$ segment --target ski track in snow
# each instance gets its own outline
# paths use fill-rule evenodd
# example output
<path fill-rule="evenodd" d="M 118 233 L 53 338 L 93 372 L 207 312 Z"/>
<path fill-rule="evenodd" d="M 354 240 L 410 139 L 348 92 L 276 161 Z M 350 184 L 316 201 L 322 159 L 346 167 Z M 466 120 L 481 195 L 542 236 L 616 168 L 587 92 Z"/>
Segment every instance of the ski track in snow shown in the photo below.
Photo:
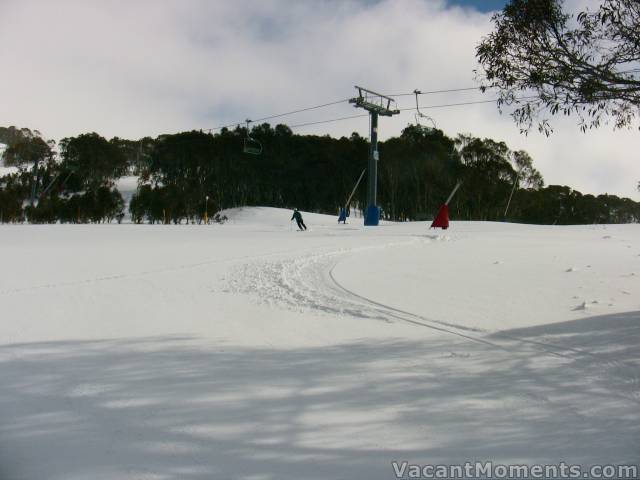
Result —
<path fill-rule="evenodd" d="M 301 312 L 311 310 L 333 315 L 348 315 L 358 318 L 371 319 L 390 323 L 394 320 L 387 309 L 380 309 L 381 305 L 359 296 L 347 290 L 336 282 L 332 274 L 333 269 L 345 255 L 364 251 L 383 250 L 391 247 L 412 245 L 420 240 L 415 238 L 408 241 L 386 243 L 382 245 L 368 246 L 336 250 L 323 253 L 266 262 L 254 262 L 241 265 L 234 270 L 228 282 L 228 291 L 252 296 L 260 303 Z M 430 320 L 435 323 L 447 324 Z M 462 329 L 467 327 L 455 326 Z"/>
<path fill-rule="evenodd" d="M 298 253 L 287 250 L 254 255 L 246 255 L 242 256 L 218 259 L 212 259 L 201 262 L 182 264 L 155 269 L 136 272 L 114 274 L 91 278 L 62 282 L 42 284 L 3 290 L 0 291 L 0 296 L 4 296 L 40 290 L 70 287 L 110 281 L 114 281 L 131 278 L 142 277 L 206 267 L 213 265 L 266 258 L 273 256 L 279 256 L 285 254 Z M 300 252 L 307 252 L 306 248 Z"/>
<path fill-rule="evenodd" d="M 256 257 L 256 261 L 242 264 L 233 269 L 230 278 L 226 279 L 228 292 L 249 295 L 259 303 L 275 308 L 282 308 L 300 312 L 311 310 L 323 314 L 345 316 L 391 323 L 399 321 L 434 330 L 443 334 L 455 336 L 512 354 L 545 355 L 566 361 L 566 367 L 575 370 L 577 375 L 588 375 L 616 386 L 608 392 L 612 395 L 640 402 L 640 377 L 634 373 L 637 369 L 637 365 L 623 361 L 609 359 L 600 354 L 572 347 L 549 342 L 518 337 L 503 331 L 492 331 L 445 322 L 408 312 L 363 296 L 343 286 L 335 277 L 334 270 L 341 260 L 349 254 L 367 251 L 410 246 L 425 240 L 416 237 L 411 240 L 391 242 L 381 245 L 348 248 L 317 254 L 299 256 L 293 259 L 289 256 L 286 260 L 261 261 L 264 256 Z M 427 243 L 434 239 L 428 238 Z"/>

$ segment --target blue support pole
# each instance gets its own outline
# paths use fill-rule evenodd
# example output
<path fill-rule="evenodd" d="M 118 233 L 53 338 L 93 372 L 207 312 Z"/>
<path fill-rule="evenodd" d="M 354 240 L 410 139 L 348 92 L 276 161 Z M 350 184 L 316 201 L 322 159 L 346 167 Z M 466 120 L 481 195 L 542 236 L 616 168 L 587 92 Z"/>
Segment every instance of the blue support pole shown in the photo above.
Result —
<path fill-rule="evenodd" d="M 369 153 L 368 172 L 369 170 L 368 183 L 367 205 L 364 216 L 364 226 L 376 226 L 379 224 L 380 210 L 377 204 L 377 166 L 379 155 L 377 147 L 378 113 L 375 111 L 370 111 L 371 123 L 371 139 Z"/>

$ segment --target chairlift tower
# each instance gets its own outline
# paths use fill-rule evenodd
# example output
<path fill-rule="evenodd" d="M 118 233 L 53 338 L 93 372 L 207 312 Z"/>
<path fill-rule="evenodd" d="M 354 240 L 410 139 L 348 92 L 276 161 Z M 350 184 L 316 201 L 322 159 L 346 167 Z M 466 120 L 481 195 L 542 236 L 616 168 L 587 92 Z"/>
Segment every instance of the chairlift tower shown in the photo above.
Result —
<path fill-rule="evenodd" d="M 377 163 L 379 159 L 379 154 L 377 144 L 378 122 L 378 116 L 392 116 L 401 112 L 397 109 L 391 109 L 392 103 L 395 104 L 395 100 L 391 98 L 361 87 L 355 86 L 358 91 L 358 96 L 349 100 L 349 103 L 353 103 L 355 108 L 363 108 L 369 112 L 371 128 L 368 167 L 369 173 L 368 178 L 367 201 L 367 205 L 364 216 L 364 226 L 375 226 L 379 224 L 380 210 L 376 203 L 377 193 Z"/>

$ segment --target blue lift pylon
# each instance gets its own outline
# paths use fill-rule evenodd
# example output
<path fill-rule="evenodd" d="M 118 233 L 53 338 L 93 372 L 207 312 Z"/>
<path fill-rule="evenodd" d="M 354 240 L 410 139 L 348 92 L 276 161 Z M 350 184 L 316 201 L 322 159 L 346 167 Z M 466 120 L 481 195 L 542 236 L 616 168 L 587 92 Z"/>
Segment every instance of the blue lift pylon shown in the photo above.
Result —
<path fill-rule="evenodd" d="M 393 98 L 379 94 L 370 90 L 357 86 L 354 87 L 358 90 L 358 96 L 349 100 L 357 108 L 362 108 L 368 111 L 370 115 L 371 124 L 369 157 L 368 162 L 368 175 L 367 206 L 364 213 L 364 226 L 375 226 L 379 224 L 380 214 L 380 209 L 377 205 L 377 163 L 379 160 L 379 154 L 377 145 L 378 129 L 378 115 L 389 116 L 401 113 L 398 109 L 392 109 L 391 104 L 396 102 Z"/>

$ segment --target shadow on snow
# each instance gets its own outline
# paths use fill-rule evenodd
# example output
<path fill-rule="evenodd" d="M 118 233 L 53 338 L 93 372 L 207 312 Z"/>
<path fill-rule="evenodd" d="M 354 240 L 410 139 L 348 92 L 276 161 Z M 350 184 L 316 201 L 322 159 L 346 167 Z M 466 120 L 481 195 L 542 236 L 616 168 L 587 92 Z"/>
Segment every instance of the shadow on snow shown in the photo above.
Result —
<path fill-rule="evenodd" d="M 423 464 L 462 464 L 466 461 L 605 463 L 637 462 L 640 443 L 638 363 L 640 359 L 640 311 L 496 333 L 495 338 L 514 338 L 554 345 L 568 354 L 562 358 L 518 347 L 518 342 L 508 343 L 509 351 L 442 335 L 427 341 L 365 341 L 336 346 L 282 349 L 240 347 L 185 337 L 46 342 L 0 346 L 0 479 L 146 478 L 173 479 L 251 478 L 260 479 L 393 478 L 391 460 L 407 460 Z"/>

